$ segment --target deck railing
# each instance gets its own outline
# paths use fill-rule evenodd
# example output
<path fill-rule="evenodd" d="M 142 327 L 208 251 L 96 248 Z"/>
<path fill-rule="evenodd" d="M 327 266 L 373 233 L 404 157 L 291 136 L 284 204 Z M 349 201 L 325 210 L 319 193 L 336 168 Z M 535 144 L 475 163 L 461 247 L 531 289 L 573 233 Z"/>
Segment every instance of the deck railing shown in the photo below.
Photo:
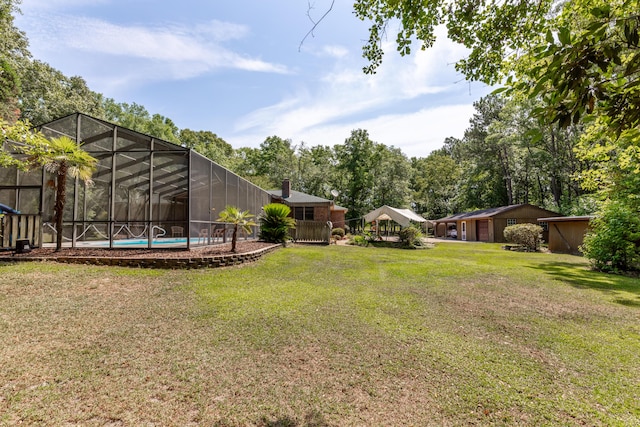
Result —
<path fill-rule="evenodd" d="M 40 247 L 41 243 L 42 229 L 41 215 L 17 214 L 4 214 L 0 219 L 0 247 L 5 248 L 15 248 L 17 240 L 28 240 L 31 247 Z"/>

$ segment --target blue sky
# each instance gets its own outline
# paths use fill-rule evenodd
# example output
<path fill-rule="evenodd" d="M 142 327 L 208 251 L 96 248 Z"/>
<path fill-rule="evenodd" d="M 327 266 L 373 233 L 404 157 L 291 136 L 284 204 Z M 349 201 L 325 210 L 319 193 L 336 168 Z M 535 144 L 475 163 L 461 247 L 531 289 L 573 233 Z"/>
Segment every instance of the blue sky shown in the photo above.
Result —
<path fill-rule="evenodd" d="M 416 48 L 411 56 L 400 57 L 391 43 L 385 47 L 385 59 L 376 76 L 365 75 L 361 68 L 367 64 L 361 55 L 362 44 L 368 37 L 368 24 L 360 21 L 352 14 L 352 1 L 337 0 L 332 10 L 311 35 L 302 41 L 313 25 L 307 14 L 318 20 L 331 5 L 331 0 L 242 0 L 211 2 L 192 0 L 170 1 L 154 0 L 24 0 L 15 24 L 28 35 L 32 55 L 71 76 L 83 76 L 91 89 L 121 102 L 142 104 L 152 114 L 157 113 L 172 119 L 179 128 L 213 131 L 235 147 L 257 147 L 269 136 L 274 135 L 311 146 L 341 144 L 356 129 L 367 129 L 373 141 L 400 148 L 408 156 L 425 157 L 440 146 L 447 136 L 461 137 L 473 112 L 472 103 L 491 91 L 482 83 L 467 83 L 454 68 L 454 62 L 465 56 L 465 50 L 442 38 L 433 49 L 423 52 Z M 396 39 L 391 25 L 389 41 Z"/>

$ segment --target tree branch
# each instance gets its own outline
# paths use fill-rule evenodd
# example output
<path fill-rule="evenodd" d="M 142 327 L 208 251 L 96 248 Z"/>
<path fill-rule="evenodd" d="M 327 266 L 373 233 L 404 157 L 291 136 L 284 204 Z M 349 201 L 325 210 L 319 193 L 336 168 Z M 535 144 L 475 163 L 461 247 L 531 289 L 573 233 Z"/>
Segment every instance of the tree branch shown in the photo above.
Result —
<path fill-rule="evenodd" d="M 326 17 L 332 10 L 336 0 L 332 0 L 331 4 L 326 12 L 322 16 L 318 21 L 314 21 L 310 14 L 312 7 L 311 3 L 308 3 L 307 15 L 309 19 L 313 24 L 312 28 L 311 28 L 303 38 L 300 43 L 298 51 L 300 52 L 303 45 L 305 41 L 309 36 L 313 36 L 314 31 L 318 26 Z"/>

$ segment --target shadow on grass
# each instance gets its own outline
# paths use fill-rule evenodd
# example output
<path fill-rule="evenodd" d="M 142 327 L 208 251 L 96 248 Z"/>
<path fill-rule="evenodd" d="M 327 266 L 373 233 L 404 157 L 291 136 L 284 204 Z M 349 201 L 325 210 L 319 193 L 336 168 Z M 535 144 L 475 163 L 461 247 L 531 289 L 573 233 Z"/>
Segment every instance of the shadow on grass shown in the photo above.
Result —
<path fill-rule="evenodd" d="M 316 411 L 311 411 L 305 415 L 304 419 L 301 420 L 287 416 L 275 419 L 269 419 L 268 417 L 264 416 L 255 424 L 260 427 L 328 427 L 330 426 L 325 420 L 321 413 Z M 232 425 L 222 421 L 215 424 L 215 427 L 229 427 Z"/>
<path fill-rule="evenodd" d="M 575 264 L 568 262 L 546 262 L 533 267 L 544 271 L 556 279 L 578 288 L 586 288 L 598 290 L 614 297 L 613 301 L 626 306 L 636 307 L 640 307 L 640 281 L 637 277 L 633 277 L 604 273 L 591 270 L 580 264 Z M 633 294 L 635 298 L 629 298 L 629 294 Z"/>

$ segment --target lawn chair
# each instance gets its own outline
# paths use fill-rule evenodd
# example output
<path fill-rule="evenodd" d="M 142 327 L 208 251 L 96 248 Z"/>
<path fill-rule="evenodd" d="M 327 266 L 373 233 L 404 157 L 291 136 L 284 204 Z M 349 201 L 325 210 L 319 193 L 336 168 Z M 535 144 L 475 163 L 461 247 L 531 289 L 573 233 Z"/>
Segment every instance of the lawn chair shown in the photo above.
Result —
<path fill-rule="evenodd" d="M 225 230 L 223 227 L 216 227 L 218 228 L 214 228 L 212 232 L 212 238 L 214 242 L 218 239 L 220 239 L 220 241 L 223 241 L 224 240 L 224 236 Z"/>

